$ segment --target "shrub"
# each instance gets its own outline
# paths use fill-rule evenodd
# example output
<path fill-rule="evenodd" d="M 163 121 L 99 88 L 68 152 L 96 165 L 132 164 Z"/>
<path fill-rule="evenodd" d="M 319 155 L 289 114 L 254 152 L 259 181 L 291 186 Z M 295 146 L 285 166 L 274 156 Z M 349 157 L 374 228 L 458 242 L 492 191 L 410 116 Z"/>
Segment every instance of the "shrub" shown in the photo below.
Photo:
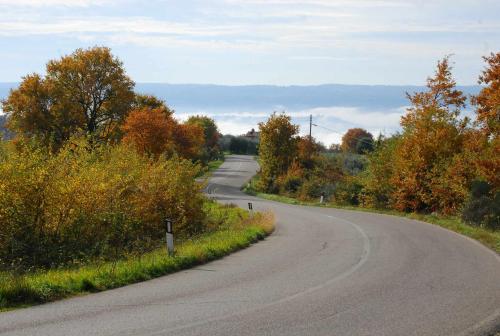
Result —
<path fill-rule="evenodd" d="M 320 179 L 316 178 L 310 178 L 303 183 L 298 192 L 299 196 L 300 199 L 305 200 L 318 199 L 324 192 L 324 183 L 325 182 Z"/>
<path fill-rule="evenodd" d="M 468 202 L 465 205 L 462 214 L 462 219 L 468 223 L 477 226 L 484 226 L 493 230 L 500 230 L 500 192 L 492 193 L 492 187 L 487 182 L 481 181 L 474 181 L 472 185 L 471 192 Z"/>
<path fill-rule="evenodd" d="M 364 206 L 378 208 L 390 208 L 391 204 L 391 199 L 394 192 L 394 187 L 391 181 L 391 179 L 394 173 L 394 155 L 395 150 L 398 145 L 400 137 L 397 135 L 386 139 L 382 139 L 374 151 L 368 155 L 368 163 L 367 168 L 361 175 L 363 187 L 362 196 L 362 202 Z"/>
<path fill-rule="evenodd" d="M 289 194 L 293 194 L 297 192 L 300 187 L 303 183 L 302 178 L 297 176 L 292 176 L 286 175 L 282 183 L 282 191 Z"/>
<path fill-rule="evenodd" d="M 279 186 L 280 192 L 291 196 L 295 194 L 299 189 L 304 182 L 303 175 L 303 170 L 297 163 L 293 163 L 286 173 L 278 178 L 277 183 Z"/>
<path fill-rule="evenodd" d="M 343 180 L 339 182 L 335 185 L 334 194 L 334 201 L 339 204 L 359 205 L 360 201 L 360 196 L 363 186 L 358 181 L 355 177 L 350 177 L 346 176 Z"/>
<path fill-rule="evenodd" d="M 142 157 L 134 150 L 124 145 L 91 147 L 85 140 L 71 140 L 56 154 L 34 143 L 19 143 L 17 150 L 13 144 L 0 144 L 0 267 L 24 270 L 29 267 L 48 267 L 77 262 L 91 258 L 114 259 L 133 252 L 147 250 L 156 246 L 164 234 L 163 221 L 168 215 L 174 222 L 174 228 L 179 235 L 190 235 L 203 230 L 203 220 L 201 187 L 194 180 L 199 168 L 188 161 L 175 158 L 169 160 L 162 158 L 156 161 Z"/>
<path fill-rule="evenodd" d="M 229 139 L 229 144 L 227 149 L 231 152 L 235 154 L 239 154 L 256 155 L 257 153 L 257 149 L 258 145 L 257 141 L 251 140 L 244 137 L 231 137 L 230 141 Z"/>

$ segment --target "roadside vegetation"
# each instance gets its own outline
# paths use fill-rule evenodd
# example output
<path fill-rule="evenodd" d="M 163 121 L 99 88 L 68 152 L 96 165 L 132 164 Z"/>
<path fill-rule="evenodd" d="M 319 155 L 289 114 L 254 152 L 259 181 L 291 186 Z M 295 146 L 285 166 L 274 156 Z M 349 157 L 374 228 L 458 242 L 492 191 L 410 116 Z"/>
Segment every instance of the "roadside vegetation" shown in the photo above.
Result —
<path fill-rule="evenodd" d="M 62 267 L 21 274 L 11 273 L 0 273 L 0 311 L 13 308 L 48 302 L 74 295 L 101 291 L 147 280 L 217 259 L 243 248 L 264 238 L 274 230 L 274 220 L 271 214 L 256 214 L 249 216 L 248 212 L 230 205 L 225 206 L 209 202 L 204 204 L 204 211 L 210 228 L 203 233 L 176 241 L 176 252 L 174 256 L 168 256 L 165 247 L 158 245 L 149 252 L 129 255 L 113 261 L 97 261 L 74 267 Z"/>
<path fill-rule="evenodd" d="M 249 191 L 277 200 L 307 204 L 319 203 L 322 197 L 326 205 L 362 208 L 396 214 L 404 214 L 441 225 L 477 239 L 499 252 L 500 205 L 500 53 L 485 56 L 486 67 L 478 79 L 483 88 L 478 95 L 469 99 L 456 87 L 448 57 L 441 60 L 434 75 L 427 80 L 427 91 L 408 95 L 410 106 L 401 120 L 402 132 L 389 137 L 380 135 L 376 138 L 366 130 L 352 129 L 345 134 L 340 145 L 334 145 L 328 150 L 309 136 L 298 137 L 298 128 L 286 114 L 273 114 L 267 122 L 260 124 L 259 160 L 261 168 L 259 176 L 250 186 Z M 467 107 L 473 108 L 475 112 L 474 121 L 463 115 Z"/>
<path fill-rule="evenodd" d="M 31 74 L 24 77 L 18 88 L 12 90 L 2 104 L 9 137 L 0 141 L 0 308 L 48 301 L 82 292 L 111 288 L 161 275 L 222 256 L 262 238 L 272 230 L 272 217 L 258 214 L 250 219 L 242 209 L 214 204 L 202 194 L 203 184 L 195 179 L 215 169 L 223 162 L 223 152 L 219 146 L 220 133 L 213 119 L 205 116 L 193 116 L 184 122 L 177 121 L 173 110 L 163 101 L 153 96 L 134 93 L 134 82 L 128 77 L 120 60 L 113 56 L 108 48 L 96 47 L 88 49 L 79 49 L 69 55 L 48 62 L 45 75 Z M 177 255 L 169 258 L 163 248 L 166 218 L 172 220 L 177 244 Z"/>
<path fill-rule="evenodd" d="M 243 136 L 223 135 L 219 140 L 219 147 L 225 152 L 233 154 L 250 155 L 257 155 L 258 152 L 259 140 L 258 138 L 250 138 Z"/>
<path fill-rule="evenodd" d="M 250 195 L 273 201 L 296 205 L 312 206 L 377 213 L 382 214 L 409 218 L 426 222 L 454 231 L 468 237 L 475 239 L 496 252 L 500 254 L 500 230 L 493 230 L 483 227 L 469 224 L 465 222 L 458 216 L 444 215 L 435 213 L 431 214 L 427 213 L 407 212 L 403 212 L 387 208 L 377 208 L 335 203 L 330 200 L 324 201 L 322 204 L 319 200 L 304 200 L 292 197 L 282 195 L 259 192 L 256 188 L 259 178 L 257 174 L 243 189 L 244 192 Z"/>

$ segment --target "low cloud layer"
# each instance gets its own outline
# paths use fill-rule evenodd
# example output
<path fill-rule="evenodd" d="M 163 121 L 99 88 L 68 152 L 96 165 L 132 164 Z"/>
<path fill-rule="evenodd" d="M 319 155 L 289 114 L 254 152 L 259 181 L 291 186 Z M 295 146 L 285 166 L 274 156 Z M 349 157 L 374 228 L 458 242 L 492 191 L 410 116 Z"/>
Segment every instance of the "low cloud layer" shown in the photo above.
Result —
<path fill-rule="evenodd" d="M 313 136 L 320 141 L 327 145 L 334 143 L 340 143 L 342 135 L 350 128 L 358 127 L 366 129 L 376 136 L 381 133 L 387 135 L 393 134 L 399 130 L 399 122 L 401 117 L 405 112 L 405 107 L 387 111 L 369 111 L 353 107 L 321 107 L 310 109 L 285 112 L 292 117 L 292 122 L 300 126 L 300 133 L 304 135 L 309 133 L 309 116 L 313 115 L 313 123 L 318 126 L 313 126 Z M 187 111 L 178 108 L 175 116 L 181 120 L 185 120 L 190 116 L 194 114 L 200 114 L 207 115 L 215 119 L 222 133 L 236 135 L 243 134 L 253 128 L 257 130 L 259 122 L 265 122 L 272 112 L 253 111 L 212 111 L 200 109 Z"/>

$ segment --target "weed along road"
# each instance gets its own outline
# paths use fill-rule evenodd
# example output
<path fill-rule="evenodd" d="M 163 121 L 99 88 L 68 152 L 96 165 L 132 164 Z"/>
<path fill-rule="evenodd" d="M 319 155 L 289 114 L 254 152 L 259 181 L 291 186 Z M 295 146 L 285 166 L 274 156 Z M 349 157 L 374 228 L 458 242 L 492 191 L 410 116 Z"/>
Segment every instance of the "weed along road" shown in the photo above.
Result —
<path fill-rule="evenodd" d="M 500 261 L 497 255 L 474 241 L 438 227 L 408 219 L 362 212 L 288 205 L 254 198 L 244 194 L 239 189 L 258 169 L 257 163 L 250 156 L 231 156 L 212 176 L 210 183 L 211 196 L 223 202 L 234 203 L 246 208 L 251 201 L 254 211 L 272 210 L 276 213 L 277 230 L 263 242 L 217 261 L 161 278 L 100 293 L 88 295 L 39 306 L 0 314 L 0 335 L 279 335 L 491 335 L 500 326 Z"/>

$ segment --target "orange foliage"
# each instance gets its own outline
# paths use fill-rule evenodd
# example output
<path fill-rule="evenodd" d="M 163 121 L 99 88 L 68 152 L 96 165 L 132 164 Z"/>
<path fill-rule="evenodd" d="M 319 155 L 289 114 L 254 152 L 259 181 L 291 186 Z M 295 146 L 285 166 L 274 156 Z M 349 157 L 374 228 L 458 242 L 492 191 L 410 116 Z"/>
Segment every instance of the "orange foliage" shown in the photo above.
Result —
<path fill-rule="evenodd" d="M 121 61 L 112 55 L 109 48 L 99 47 L 95 47 L 87 49 L 78 49 L 71 54 L 56 60 L 52 60 L 47 63 L 45 76 L 33 74 L 24 77 L 18 89 L 12 90 L 8 97 L 3 103 L 3 109 L 9 116 L 9 128 L 19 136 L 36 137 L 40 139 L 46 144 L 53 144 L 59 146 L 73 135 L 83 130 L 89 135 L 105 140 L 117 140 L 118 125 L 122 123 L 132 104 L 134 97 L 133 89 L 134 83 L 126 74 Z"/>
<path fill-rule="evenodd" d="M 484 58 L 488 65 L 479 78 L 479 84 L 488 84 L 481 91 L 478 96 L 473 97 L 472 101 L 476 106 L 476 122 L 481 128 L 481 132 L 476 137 L 474 142 L 475 146 L 470 146 L 469 152 L 475 157 L 475 161 L 479 177 L 489 183 L 493 192 L 500 192 L 500 52 L 489 56 Z"/>
<path fill-rule="evenodd" d="M 363 141 L 367 142 L 369 141 L 373 142 L 373 138 L 372 134 L 365 130 L 360 128 L 352 128 L 347 131 L 342 138 L 342 142 L 341 147 L 343 151 L 348 152 L 357 152 L 359 147 L 358 142 Z"/>
<path fill-rule="evenodd" d="M 203 128 L 198 125 L 184 124 L 178 124 L 174 127 L 173 134 L 174 148 L 179 155 L 184 158 L 195 159 L 200 155 L 202 150 L 205 143 L 204 136 L 204 132 Z"/>
<path fill-rule="evenodd" d="M 488 57 L 484 57 L 484 60 L 488 63 L 488 67 L 483 72 L 479 79 L 479 84 L 486 84 L 487 86 L 482 89 L 478 96 L 473 97 L 473 102 L 477 107 L 477 120 L 487 134 L 497 137 L 500 131 L 500 52 L 493 54 L 493 53 Z"/>
<path fill-rule="evenodd" d="M 169 144 L 172 140 L 173 127 L 175 122 L 172 118 L 166 115 L 161 108 L 151 108 L 143 107 L 132 111 L 126 119 L 122 129 L 125 134 L 123 138 L 123 143 L 130 143 L 134 144 L 139 153 L 153 155 L 157 157 L 166 151 Z"/>
<path fill-rule="evenodd" d="M 122 127 L 124 133 L 123 142 L 128 143 L 132 143 L 141 154 L 152 155 L 157 158 L 160 154 L 165 154 L 169 156 L 176 154 L 183 158 L 190 159 L 197 159 L 204 145 L 204 135 L 203 130 L 199 125 L 180 124 L 172 118 L 170 113 L 165 113 L 165 108 L 161 107 L 155 108 L 143 107 L 134 110 L 130 113 Z"/>
<path fill-rule="evenodd" d="M 316 142 L 314 138 L 310 138 L 309 136 L 305 136 L 298 139 L 297 148 L 297 152 L 298 160 L 302 167 L 309 169 L 313 167 L 313 158 L 319 154 L 320 150 L 320 145 Z"/>
<path fill-rule="evenodd" d="M 486 145 L 485 145 L 481 154 L 482 154 L 477 163 L 479 174 L 482 178 L 486 180 L 492 187 L 494 192 L 500 192 L 500 137 L 497 136 Z"/>
<path fill-rule="evenodd" d="M 459 159 L 463 146 L 467 120 L 462 121 L 458 119 L 461 110 L 464 106 L 465 98 L 461 91 L 455 89 L 455 82 L 452 77 L 448 59 L 446 58 L 438 63 L 438 68 L 434 77 L 428 79 L 427 83 L 428 91 L 408 96 L 412 104 L 406 115 L 402 117 L 401 124 L 404 130 L 401 139 L 395 151 L 393 184 L 395 188 L 393 199 L 394 207 L 399 210 L 410 211 L 442 211 L 447 213 L 454 212 L 460 207 L 466 195 L 466 188 L 454 188 L 456 177 L 460 175 L 460 184 L 467 186 L 467 172 L 468 166 L 463 166 Z M 462 170 L 458 171 L 450 170 L 451 165 Z"/>

